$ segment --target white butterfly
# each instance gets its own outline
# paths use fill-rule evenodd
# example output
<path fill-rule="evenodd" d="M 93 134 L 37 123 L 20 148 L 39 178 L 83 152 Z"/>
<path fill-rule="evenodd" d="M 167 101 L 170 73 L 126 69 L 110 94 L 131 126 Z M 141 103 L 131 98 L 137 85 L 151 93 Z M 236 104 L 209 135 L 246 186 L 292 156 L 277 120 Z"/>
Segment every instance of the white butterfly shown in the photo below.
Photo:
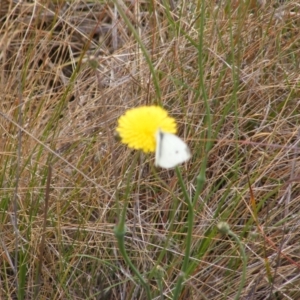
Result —
<path fill-rule="evenodd" d="M 164 168 L 172 168 L 190 159 L 191 153 L 189 148 L 186 143 L 177 136 L 173 134 L 164 132 L 159 129 L 156 134 L 156 146 L 155 161 L 155 165 Z"/>

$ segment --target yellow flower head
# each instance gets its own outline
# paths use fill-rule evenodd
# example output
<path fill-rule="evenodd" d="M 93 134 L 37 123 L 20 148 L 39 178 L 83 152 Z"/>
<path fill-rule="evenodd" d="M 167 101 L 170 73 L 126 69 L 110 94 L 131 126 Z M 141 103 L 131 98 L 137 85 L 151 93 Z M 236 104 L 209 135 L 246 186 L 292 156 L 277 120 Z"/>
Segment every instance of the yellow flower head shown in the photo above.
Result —
<path fill-rule="evenodd" d="M 124 115 L 119 118 L 118 122 L 118 126 L 116 130 L 119 134 L 123 143 L 128 145 L 131 148 L 139 150 L 143 150 L 145 152 L 154 152 L 156 148 L 156 134 L 159 129 L 164 132 L 176 134 L 176 123 L 174 119 L 168 116 L 168 113 L 162 108 L 158 106 L 142 106 L 140 107 L 131 109 L 127 111 Z"/>

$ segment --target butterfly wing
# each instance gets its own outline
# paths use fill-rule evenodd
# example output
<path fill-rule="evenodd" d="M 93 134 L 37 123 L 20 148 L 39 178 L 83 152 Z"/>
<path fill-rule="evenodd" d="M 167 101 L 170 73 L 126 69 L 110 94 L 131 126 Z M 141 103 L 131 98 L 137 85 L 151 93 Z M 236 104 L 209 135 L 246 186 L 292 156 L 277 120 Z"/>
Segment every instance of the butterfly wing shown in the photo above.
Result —
<path fill-rule="evenodd" d="M 166 133 L 159 130 L 156 135 L 156 144 L 157 142 L 156 148 L 155 165 L 164 168 L 172 168 L 188 160 L 191 156 L 190 150 L 185 142 L 181 140 L 178 136 L 170 133 Z"/>

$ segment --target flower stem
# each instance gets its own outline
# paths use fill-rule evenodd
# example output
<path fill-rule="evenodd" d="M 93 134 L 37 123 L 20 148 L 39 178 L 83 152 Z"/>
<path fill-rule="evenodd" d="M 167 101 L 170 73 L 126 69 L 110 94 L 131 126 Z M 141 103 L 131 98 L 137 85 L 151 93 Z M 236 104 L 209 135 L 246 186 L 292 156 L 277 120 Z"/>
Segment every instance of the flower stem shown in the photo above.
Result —
<path fill-rule="evenodd" d="M 186 203 L 188 208 L 188 219 L 187 223 L 188 227 L 187 230 L 186 243 L 185 254 L 180 274 L 177 282 L 175 288 L 173 296 L 173 300 L 179 299 L 182 288 L 182 284 L 187 274 L 186 274 L 188 269 L 191 249 L 192 235 L 193 226 L 194 222 L 194 214 L 193 205 L 185 187 L 180 169 L 177 166 L 175 169 L 184 197 Z"/>
<path fill-rule="evenodd" d="M 135 267 L 127 253 L 125 246 L 125 242 L 126 226 L 125 227 L 127 209 L 129 196 L 131 188 L 131 184 L 132 174 L 138 158 L 140 153 L 137 153 L 131 165 L 130 170 L 128 174 L 126 186 L 126 191 L 124 199 L 124 205 L 118 223 L 114 229 L 114 234 L 117 240 L 119 250 L 123 258 L 126 263 L 132 270 L 139 280 L 141 284 L 144 288 L 146 292 L 147 300 L 151 300 L 150 290 L 149 286 L 141 274 L 136 267 Z M 119 207 L 118 195 L 117 198 L 117 207 Z"/>
<path fill-rule="evenodd" d="M 115 236 L 117 240 L 119 249 L 123 258 L 127 265 L 129 265 L 132 270 L 137 277 L 144 288 L 146 292 L 147 298 L 149 300 L 151 300 L 151 296 L 149 287 L 147 283 L 138 270 L 134 265 L 128 255 L 125 246 L 125 235 L 126 229 L 125 231 L 125 226 L 122 226 L 122 224 L 119 224 L 115 227 L 114 232 Z"/>

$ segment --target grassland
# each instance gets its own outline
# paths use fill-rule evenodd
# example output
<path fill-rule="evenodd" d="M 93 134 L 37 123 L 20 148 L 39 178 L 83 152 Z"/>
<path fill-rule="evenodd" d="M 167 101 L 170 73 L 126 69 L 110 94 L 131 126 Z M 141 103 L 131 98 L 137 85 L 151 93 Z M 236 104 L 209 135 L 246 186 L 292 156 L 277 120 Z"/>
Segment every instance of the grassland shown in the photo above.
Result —
<path fill-rule="evenodd" d="M 300 9 L 298 1 L 212 1 L 208 0 L 176 1 L 88 1 L 26 1 L 0 0 L 0 276 L 0 299 L 196 299 L 222 300 L 229 299 L 261 300 L 300 299 L 300 248 L 299 244 L 300 200 L 299 170 L 300 110 Z M 162 105 L 178 123 L 178 135 L 188 143 L 192 151 L 192 159 L 175 170 L 165 170 L 153 167 L 154 155 L 132 151 L 116 139 L 115 130 L 118 118 L 129 108 L 142 105 Z M 126 226 L 125 236 L 120 225 Z"/>

